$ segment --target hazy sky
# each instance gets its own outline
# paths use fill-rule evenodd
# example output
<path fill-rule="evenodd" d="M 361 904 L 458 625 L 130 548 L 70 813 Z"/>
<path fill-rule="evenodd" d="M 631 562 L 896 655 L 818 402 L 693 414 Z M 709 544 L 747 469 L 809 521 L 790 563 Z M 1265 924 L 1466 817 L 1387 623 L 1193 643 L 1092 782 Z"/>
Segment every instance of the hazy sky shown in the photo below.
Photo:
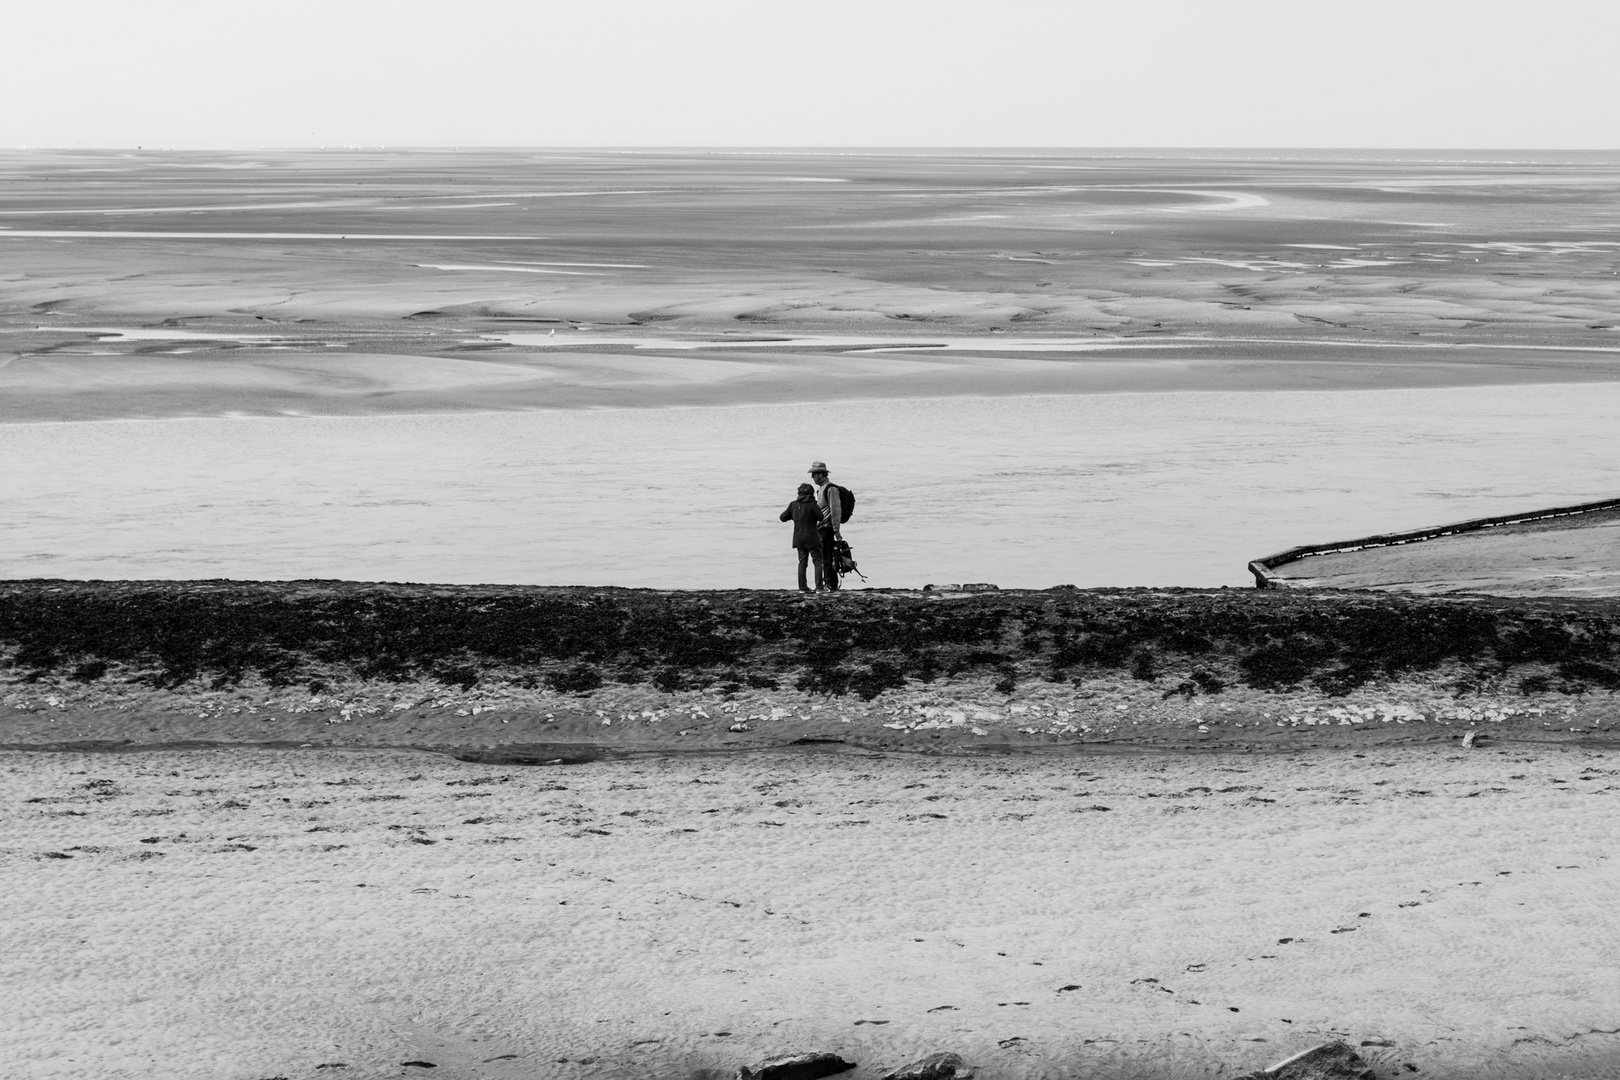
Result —
<path fill-rule="evenodd" d="M 375 145 L 1031 146 L 1147 146 L 1620 148 L 1620 0 L 824 0 L 813 4 L 760 0 L 6 0 L 7 57 L 0 69 L 0 146 L 229 147 Z"/>

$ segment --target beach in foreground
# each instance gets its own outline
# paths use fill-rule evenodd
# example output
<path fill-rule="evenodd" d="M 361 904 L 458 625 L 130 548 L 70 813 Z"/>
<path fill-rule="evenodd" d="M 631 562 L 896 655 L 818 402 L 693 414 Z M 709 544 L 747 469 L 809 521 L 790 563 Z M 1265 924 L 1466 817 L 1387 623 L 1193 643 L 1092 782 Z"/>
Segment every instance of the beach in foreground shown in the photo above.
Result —
<path fill-rule="evenodd" d="M 415 751 L 229 748 L 113 754 L 5 752 L 6 871 L 13 941 L 4 975 L 15 1007 L 6 1052 L 17 1077 L 417 1076 L 465 1077 L 730 1077 L 738 1065 L 789 1051 L 832 1050 L 857 1063 L 860 1080 L 941 1049 L 961 1053 L 982 1077 L 1229 1077 L 1320 1042 L 1344 1039 L 1385 1077 L 1514 1078 L 1611 1076 L 1620 1057 L 1613 1010 L 1620 962 L 1610 933 L 1617 782 L 1611 753 L 1566 744 L 1489 741 L 1464 751 L 1455 744 L 1375 745 L 1272 754 L 1094 754 L 952 757 L 808 747 L 743 754 L 681 754 L 540 768 L 482 765 Z"/>
<path fill-rule="evenodd" d="M 982 1077 L 1232 1077 L 1324 1041 L 1345 1040 L 1388 1077 L 1548 1078 L 1608 1076 L 1620 1060 L 1612 922 L 1616 627 L 1612 602 L 1300 592 L 1138 590 L 930 596 L 873 592 L 820 601 L 779 594 L 259 583 L 21 583 L 4 588 L 0 750 L 14 949 L 2 976 L 18 1008 L 7 1055 L 26 1077 L 404 1076 L 721 1078 L 773 1054 L 824 1049 L 856 1062 L 862 1080 L 934 1051 L 960 1052 Z"/>

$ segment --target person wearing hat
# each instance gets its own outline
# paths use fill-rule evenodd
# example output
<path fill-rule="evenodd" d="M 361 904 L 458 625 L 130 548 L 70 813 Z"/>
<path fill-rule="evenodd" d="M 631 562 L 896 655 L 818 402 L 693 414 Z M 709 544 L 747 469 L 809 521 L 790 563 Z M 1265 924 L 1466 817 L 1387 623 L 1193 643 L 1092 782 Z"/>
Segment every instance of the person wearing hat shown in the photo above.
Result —
<path fill-rule="evenodd" d="M 809 472 L 814 488 L 814 499 L 820 514 L 819 534 L 828 591 L 839 590 L 838 562 L 835 545 L 841 539 L 842 493 L 838 486 L 829 482 L 827 465 L 823 462 L 812 462 Z"/>
<path fill-rule="evenodd" d="M 814 562 L 815 592 L 822 592 L 825 588 L 824 558 L 820 532 L 821 515 L 815 500 L 814 486 L 809 483 L 800 483 L 796 499 L 780 514 L 780 520 L 786 522 L 791 520 L 793 524 L 792 544 L 798 555 L 798 587 L 801 592 L 811 591 L 807 582 L 807 562 Z"/>

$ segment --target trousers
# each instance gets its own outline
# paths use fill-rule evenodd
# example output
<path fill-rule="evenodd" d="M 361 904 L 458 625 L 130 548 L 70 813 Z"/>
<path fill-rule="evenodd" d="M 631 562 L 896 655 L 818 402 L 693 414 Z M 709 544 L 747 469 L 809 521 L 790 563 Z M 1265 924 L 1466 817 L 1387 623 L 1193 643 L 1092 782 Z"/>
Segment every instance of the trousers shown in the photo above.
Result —
<path fill-rule="evenodd" d="M 821 548 L 800 547 L 795 549 L 798 556 L 797 578 L 799 591 L 809 591 L 807 580 L 807 563 L 813 560 L 815 589 L 820 590 L 824 588 L 824 557 Z"/>
<path fill-rule="evenodd" d="M 827 588 L 835 591 L 839 589 L 839 575 L 838 568 L 839 564 L 835 547 L 836 537 L 831 529 L 823 528 L 820 531 L 822 561 L 825 563 L 825 573 Z"/>

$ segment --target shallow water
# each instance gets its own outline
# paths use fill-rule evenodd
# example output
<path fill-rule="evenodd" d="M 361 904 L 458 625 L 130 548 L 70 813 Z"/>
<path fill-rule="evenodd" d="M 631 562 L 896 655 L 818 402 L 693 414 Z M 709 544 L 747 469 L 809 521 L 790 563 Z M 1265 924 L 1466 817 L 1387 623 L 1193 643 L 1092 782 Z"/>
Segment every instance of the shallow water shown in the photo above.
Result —
<path fill-rule="evenodd" d="M 5 577 L 138 578 L 319 578 L 680 587 L 790 587 L 794 574 L 788 527 L 777 520 L 812 459 L 825 460 L 860 499 L 846 533 L 873 587 L 984 581 L 1007 587 L 1249 584 L 1246 561 L 1289 546 L 1613 495 L 1620 491 L 1620 385 L 1568 384 L 1431 390 L 1130 394 L 841 402 L 809 405 L 322 418 L 226 418 L 0 425 L 6 512 L 0 568 Z"/>
<path fill-rule="evenodd" d="M 1118 337 L 1050 338 L 931 336 L 885 334 L 849 335 L 779 335 L 711 336 L 683 338 L 619 332 L 585 333 L 526 332 L 481 333 L 480 338 L 528 348 L 571 348 L 607 345 L 638 350 L 681 351 L 707 351 L 725 349 L 836 349 L 859 354 L 932 350 L 951 350 L 981 353 L 1047 352 L 1066 353 L 1145 350 L 1194 349 L 1210 346 L 1210 340 L 1156 337 L 1145 342 Z"/>

